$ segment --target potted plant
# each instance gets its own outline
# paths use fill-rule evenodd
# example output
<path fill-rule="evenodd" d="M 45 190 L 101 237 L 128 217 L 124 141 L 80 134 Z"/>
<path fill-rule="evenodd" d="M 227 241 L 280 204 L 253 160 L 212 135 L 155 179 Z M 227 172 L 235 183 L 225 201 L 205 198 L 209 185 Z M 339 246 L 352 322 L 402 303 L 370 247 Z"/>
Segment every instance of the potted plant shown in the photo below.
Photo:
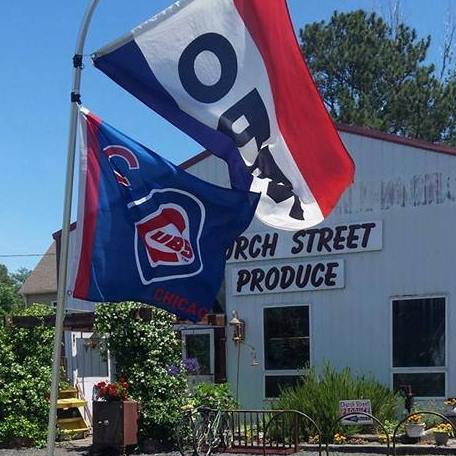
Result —
<path fill-rule="evenodd" d="M 449 398 L 445 401 L 444 402 L 445 407 L 446 405 L 446 409 L 445 414 L 449 416 L 453 416 L 456 415 L 456 398 Z"/>
<path fill-rule="evenodd" d="M 108 402 L 113 401 L 122 401 L 127 400 L 128 396 L 128 383 L 124 377 L 120 377 L 118 381 L 114 383 L 107 383 L 104 381 L 97 383 L 94 388 L 94 399 L 98 401 L 104 401 Z"/>
<path fill-rule="evenodd" d="M 133 445 L 137 443 L 137 431 L 138 403 L 129 399 L 128 394 L 128 382 L 124 377 L 120 377 L 118 381 L 114 383 L 100 382 L 94 386 L 93 417 L 93 445 L 95 449 L 99 449 L 103 447 L 117 448 L 123 450 L 129 445 Z"/>
<path fill-rule="evenodd" d="M 423 437 L 425 429 L 425 425 L 422 420 L 423 420 L 423 415 L 419 414 L 415 414 L 408 417 L 405 428 L 408 437 L 415 438 Z"/>
<path fill-rule="evenodd" d="M 446 445 L 450 436 L 452 435 L 453 431 L 451 424 L 447 423 L 441 423 L 432 429 L 436 445 Z"/>

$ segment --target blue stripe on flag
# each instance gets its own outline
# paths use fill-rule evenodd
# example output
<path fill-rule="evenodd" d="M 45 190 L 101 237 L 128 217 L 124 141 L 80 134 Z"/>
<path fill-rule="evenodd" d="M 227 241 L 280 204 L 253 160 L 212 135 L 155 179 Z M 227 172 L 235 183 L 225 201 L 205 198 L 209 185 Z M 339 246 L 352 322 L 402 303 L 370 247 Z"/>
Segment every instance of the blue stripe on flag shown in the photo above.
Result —
<path fill-rule="evenodd" d="M 253 177 L 249 172 L 234 142 L 226 135 L 203 124 L 180 109 L 174 99 L 158 81 L 135 41 L 131 40 L 117 49 L 108 54 L 97 57 L 94 61 L 95 66 L 128 91 L 173 124 L 216 155 L 224 159 L 228 163 L 230 178 L 233 188 L 245 190 L 250 189 Z M 128 69 L 128 73 L 124 73 L 124 69 Z"/>

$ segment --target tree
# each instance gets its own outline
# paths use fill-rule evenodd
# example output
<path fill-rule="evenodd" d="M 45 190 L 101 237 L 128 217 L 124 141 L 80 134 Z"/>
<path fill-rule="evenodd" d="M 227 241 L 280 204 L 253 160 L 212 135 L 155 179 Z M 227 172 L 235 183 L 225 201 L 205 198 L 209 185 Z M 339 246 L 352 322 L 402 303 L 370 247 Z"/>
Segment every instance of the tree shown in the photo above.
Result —
<path fill-rule="evenodd" d="M 0 282 L 0 319 L 2 319 L 4 315 L 12 312 L 16 308 L 20 305 L 21 299 L 14 287 L 4 282 Z"/>
<path fill-rule="evenodd" d="M 454 123 L 456 83 L 454 75 L 442 80 L 436 76 L 434 65 L 425 63 L 431 38 L 418 39 L 416 31 L 403 24 L 396 24 L 393 29 L 374 13 L 369 14 L 360 10 L 348 13 L 334 12 L 328 23 L 322 22 L 307 25 L 300 31 L 301 47 L 313 76 L 332 117 L 339 122 L 369 127 L 404 136 L 436 142 L 441 141 L 456 143 Z"/>
<path fill-rule="evenodd" d="M 32 271 L 25 267 L 21 267 L 15 272 L 10 274 L 11 279 L 14 281 L 15 286 L 19 289 L 30 275 Z"/>
<path fill-rule="evenodd" d="M 139 312 L 142 307 L 149 307 L 132 301 L 116 304 L 103 304 L 97 306 L 95 323 L 96 331 L 104 336 L 105 345 L 101 349 L 108 350 L 115 359 L 117 373 L 126 377 L 131 397 L 141 403 L 141 412 L 139 422 L 139 440 L 152 438 L 167 445 L 175 439 L 175 425 L 181 414 L 181 408 L 188 400 L 186 379 L 181 370 L 181 341 L 173 327 L 174 317 L 163 310 L 151 308 L 151 321 L 145 321 L 139 317 Z"/>
<path fill-rule="evenodd" d="M 25 268 L 21 268 L 15 273 L 10 273 L 5 265 L 0 264 L 0 320 L 6 313 L 10 313 L 23 303 L 23 298 L 19 295 L 19 290 L 26 278 L 30 275 L 31 271 Z"/>
<path fill-rule="evenodd" d="M 51 375 L 53 328 L 41 325 L 30 328 L 20 328 L 12 326 L 0 326 L 0 444 L 15 445 L 28 445 L 43 446 L 46 440 L 49 405 L 48 399 Z M 40 304 L 34 304 L 18 311 L 15 315 L 30 316 L 41 318 L 52 314 L 53 310 L 48 306 Z"/>

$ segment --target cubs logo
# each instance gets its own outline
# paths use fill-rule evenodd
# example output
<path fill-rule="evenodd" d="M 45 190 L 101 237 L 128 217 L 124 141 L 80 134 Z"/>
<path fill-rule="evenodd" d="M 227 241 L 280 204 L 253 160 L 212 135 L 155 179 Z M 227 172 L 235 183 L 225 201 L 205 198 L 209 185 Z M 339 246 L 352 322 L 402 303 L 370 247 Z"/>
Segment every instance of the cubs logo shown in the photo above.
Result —
<path fill-rule="evenodd" d="M 141 215 L 149 213 L 135 224 L 135 241 L 136 261 L 141 280 L 144 284 L 192 276 L 198 274 L 202 269 L 202 264 L 199 244 L 205 216 L 205 209 L 203 204 L 193 195 L 182 190 L 174 189 L 155 189 L 147 196 L 134 204 Z"/>
<path fill-rule="evenodd" d="M 152 267 L 162 264 L 187 264 L 194 260 L 194 253 L 189 238 L 189 225 L 187 216 L 184 210 L 180 207 L 169 207 L 161 207 L 158 214 L 153 214 L 144 221 L 138 224 L 137 228 L 139 235 L 145 244 L 149 260 Z"/>

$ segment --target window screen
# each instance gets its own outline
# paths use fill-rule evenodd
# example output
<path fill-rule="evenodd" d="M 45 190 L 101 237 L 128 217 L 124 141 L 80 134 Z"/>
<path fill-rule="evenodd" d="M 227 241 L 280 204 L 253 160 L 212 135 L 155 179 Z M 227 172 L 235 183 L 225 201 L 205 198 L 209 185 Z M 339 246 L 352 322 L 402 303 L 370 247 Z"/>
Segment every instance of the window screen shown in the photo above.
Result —
<path fill-rule="evenodd" d="M 286 307 L 268 308 L 264 310 L 264 337 L 265 359 L 265 370 L 303 369 L 308 363 L 310 358 L 309 341 L 309 308 L 306 306 L 295 306 L 293 307 Z"/>
<path fill-rule="evenodd" d="M 432 367 L 445 365 L 445 298 L 426 298 L 424 299 L 417 299 L 397 300 L 393 301 L 393 367 Z"/>
<path fill-rule="evenodd" d="M 197 358 L 199 366 L 199 370 L 198 374 L 203 375 L 207 375 L 211 374 L 211 349 L 210 334 L 186 334 L 185 337 L 185 344 L 186 358 Z"/>

